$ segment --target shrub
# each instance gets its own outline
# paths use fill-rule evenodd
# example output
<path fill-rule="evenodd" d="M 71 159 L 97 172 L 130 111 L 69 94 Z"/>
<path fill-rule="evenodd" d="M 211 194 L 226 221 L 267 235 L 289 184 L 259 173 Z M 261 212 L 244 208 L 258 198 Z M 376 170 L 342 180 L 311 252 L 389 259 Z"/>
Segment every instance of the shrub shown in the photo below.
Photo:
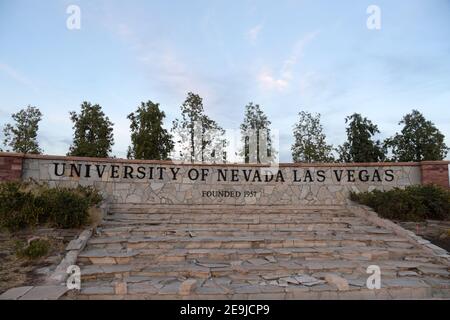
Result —
<path fill-rule="evenodd" d="M 27 227 L 31 227 L 41 224 L 47 223 L 53 226 L 63 228 L 70 228 L 79 227 L 88 222 L 89 213 L 88 212 L 89 208 L 96 205 L 103 199 L 97 190 L 91 187 L 79 187 L 74 189 L 64 188 L 50 188 L 46 185 L 28 183 L 12 182 L 0 183 L 0 227 L 4 227 L 11 231 L 15 231 Z"/>
<path fill-rule="evenodd" d="M 18 182 L 8 182 L 0 184 L 0 226 L 12 231 L 15 231 L 23 228 L 29 225 L 36 225 L 41 219 L 42 210 L 36 204 L 36 197 L 32 194 L 24 190 L 25 185 Z"/>
<path fill-rule="evenodd" d="M 416 186 L 410 186 L 403 189 L 395 188 L 388 191 L 383 191 L 375 190 L 370 192 L 356 193 L 351 193 L 350 199 L 354 201 L 371 207 L 383 217 L 389 219 L 407 221 L 421 221 L 427 219 L 443 220 L 450 218 L 450 191 L 441 187 L 434 185 L 418 185 Z"/>
<path fill-rule="evenodd" d="M 17 256 L 22 257 L 24 257 L 30 259 L 37 259 L 37 258 L 45 256 L 49 252 L 50 246 L 50 245 L 49 241 L 42 239 L 37 239 L 39 240 L 32 241 L 30 244 L 26 245 L 22 242 L 18 242 L 16 246 L 16 252 Z"/>
<path fill-rule="evenodd" d="M 55 227 L 68 228 L 80 227 L 86 223 L 88 219 L 88 210 L 90 206 L 90 199 L 73 190 L 65 188 L 57 188 L 53 189 L 48 189 L 42 193 L 41 198 L 43 199 L 42 203 L 44 206 L 46 214 L 48 214 L 49 220 Z"/>
<path fill-rule="evenodd" d="M 100 203 L 103 199 L 101 195 L 98 190 L 91 186 L 78 186 L 75 190 L 85 197 L 88 201 L 90 206 L 94 206 Z"/>
<path fill-rule="evenodd" d="M 426 208 L 426 215 L 427 219 L 443 220 L 450 218 L 450 190 L 434 185 L 426 185 L 424 186 L 414 186 L 409 188 L 412 195 L 420 199 L 423 204 Z"/>

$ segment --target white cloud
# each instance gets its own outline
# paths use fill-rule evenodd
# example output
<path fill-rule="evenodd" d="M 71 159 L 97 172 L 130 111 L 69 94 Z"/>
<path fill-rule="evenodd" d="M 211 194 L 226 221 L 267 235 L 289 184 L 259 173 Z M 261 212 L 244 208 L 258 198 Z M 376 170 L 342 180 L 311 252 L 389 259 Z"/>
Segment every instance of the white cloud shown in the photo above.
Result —
<path fill-rule="evenodd" d="M 286 89 L 288 87 L 289 83 L 289 79 L 287 79 L 283 77 L 279 79 L 275 79 L 273 76 L 271 71 L 267 69 L 263 69 L 258 75 L 258 79 L 257 79 L 260 85 L 265 89 L 281 91 Z"/>
<path fill-rule="evenodd" d="M 260 33 L 263 28 L 263 24 L 258 24 L 246 32 L 246 36 L 252 45 L 253 44 L 255 43 Z"/>
<path fill-rule="evenodd" d="M 294 46 L 292 51 L 290 55 L 285 59 L 279 72 L 279 76 L 275 77 L 268 67 L 263 67 L 257 76 L 257 80 L 261 87 L 265 90 L 272 90 L 283 91 L 287 89 L 294 78 L 293 72 L 295 67 L 298 63 L 304 53 L 305 47 L 313 40 L 318 36 L 318 30 L 313 32 L 309 33 L 298 41 Z"/>

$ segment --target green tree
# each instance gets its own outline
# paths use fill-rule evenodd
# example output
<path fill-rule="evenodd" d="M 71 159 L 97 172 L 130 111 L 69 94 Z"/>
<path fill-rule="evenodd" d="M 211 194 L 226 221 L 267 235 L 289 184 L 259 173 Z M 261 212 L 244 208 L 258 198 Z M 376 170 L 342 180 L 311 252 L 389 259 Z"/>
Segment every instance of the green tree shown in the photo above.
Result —
<path fill-rule="evenodd" d="M 314 115 L 308 112 L 302 111 L 299 114 L 299 121 L 295 124 L 293 133 L 295 141 L 291 148 L 293 160 L 295 162 L 330 162 L 335 160 L 332 154 L 333 146 L 326 143 L 326 136 L 323 132 L 323 128 L 320 121 L 321 114 Z"/>
<path fill-rule="evenodd" d="M 339 160 L 345 162 L 376 162 L 385 160 L 386 150 L 382 143 L 378 140 L 373 140 L 374 136 L 379 133 L 378 127 L 366 118 L 355 112 L 353 115 L 346 117 L 345 121 L 348 125 L 346 129 L 347 135 L 347 141 L 336 150 L 339 155 Z"/>
<path fill-rule="evenodd" d="M 129 148 L 127 158 L 133 159 L 167 160 L 173 148 L 172 136 L 163 127 L 163 120 L 165 117 L 165 113 L 159 109 L 159 104 L 149 101 L 145 103 L 143 101 L 135 112 L 129 114 L 127 118 L 131 121 L 130 127 L 131 131 L 131 140 L 132 144 Z"/>
<path fill-rule="evenodd" d="M 261 156 L 267 157 L 269 163 L 276 155 L 276 151 L 273 146 L 270 125 L 271 123 L 258 104 L 254 104 L 251 102 L 245 106 L 245 113 L 243 122 L 240 126 L 241 134 L 241 138 L 243 145 L 240 155 L 244 158 L 245 163 L 255 162 L 257 163 L 266 162 Z"/>
<path fill-rule="evenodd" d="M 181 107 L 181 119 L 174 119 L 172 131 L 176 135 L 176 140 L 178 156 L 183 160 L 188 161 L 200 161 L 205 162 L 226 161 L 226 155 L 225 150 L 227 143 L 224 138 L 225 132 L 215 121 L 211 119 L 204 113 L 203 100 L 199 95 L 189 92 L 186 99 Z"/>
<path fill-rule="evenodd" d="M 404 116 L 402 120 L 398 123 L 404 126 L 400 133 L 396 133 L 394 137 L 386 140 L 386 145 L 392 149 L 393 161 L 410 161 L 443 160 L 446 156 L 449 149 L 444 142 L 444 136 L 431 121 L 427 121 L 423 115 L 418 110 L 413 110 L 412 112 Z"/>
<path fill-rule="evenodd" d="M 111 148 L 114 143 L 113 134 L 113 124 L 103 112 L 101 106 L 97 104 L 93 105 L 88 102 L 83 102 L 81 106 L 81 111 L 79 115 L 74 111 L 70 112 L 70 117 L 73 123 L 74 134 L 73 141 L 68 154 L 70 156 L 93 157 L 97 157 L 104 158 L 109 157 L 109 153 L 111 152 Z"/>
<path fill-rule="evenodd" d="M 7 124 L 4 128 L 4 143 L 6 147 L 11 147 L 13 152 L 24 153 L 38 154 L 42 153 L 37 140 L 37 135 L 39 128 L 39 123 L 42 118 L 42 114 L 37 107 L 28 106 L 26 109 L 23 109 L 11 116 L 15 122 L 14 124 Z"/>

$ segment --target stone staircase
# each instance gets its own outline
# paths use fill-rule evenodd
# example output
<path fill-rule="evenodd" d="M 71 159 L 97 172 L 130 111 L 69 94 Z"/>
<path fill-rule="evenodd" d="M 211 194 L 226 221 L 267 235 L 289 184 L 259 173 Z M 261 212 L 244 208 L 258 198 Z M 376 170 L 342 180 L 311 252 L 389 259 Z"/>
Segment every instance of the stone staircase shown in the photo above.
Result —
<path fill-rule="evenodd" d="M 81 267 L 82 287 L 79 293 L 70 293 L 65 298 L 90 299 L 381 299 L 404 298 L 450 298 L 449 264 L 410 239 L 373 223 L 347 206 L 313 206 L 300 208 L 287 206 L 225 206 L 221 205 L 195 206 L 128 204 L 114 204 L 103 222 L 78 258 L 77 264 Z M 366 287 L 367 269 L 371 265 L 378 265 L 381 270 L 381 289 L 371 290 Z"/>

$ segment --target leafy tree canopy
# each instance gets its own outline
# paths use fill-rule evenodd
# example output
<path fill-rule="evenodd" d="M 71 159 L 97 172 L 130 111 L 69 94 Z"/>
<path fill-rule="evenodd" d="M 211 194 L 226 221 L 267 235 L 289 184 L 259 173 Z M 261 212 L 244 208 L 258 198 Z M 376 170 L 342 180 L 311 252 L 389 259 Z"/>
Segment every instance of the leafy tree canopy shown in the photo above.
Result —
<path fill-rule="evenodd" d="M 7 124 L 4 128 L 4 143 L 6 147 L 10 147 L 14 152 L 23 153 L 39 154 L 43 152 L 38 143 L 37 139 L 37 135 L 39 128 L 39 123 L 42 118 L 42 114 L 37 107 L 28 106 L 26 109 L 23 109 L 12 115 L 15 124 Z"/>
<path fill-rule="evenodd" d="M 345 121 L 348 125 L 346 129 L 347 135 L 347 141 L 342 145 L 338 147 L 337 151 L 339 155 L 339 160 L 345 162 L 375 162 L 384 161 L 386 152 L 385 148 L 379 140 L 374 140 L 373 137 L 380 132 L 379 131 L 378 127 L 369 120 L 357 113 L 355 113 L 350 116 L 346 117 Z"/>
<path fill-rule="evenodd" d="M 323 132 L 323 128 L 320 119 L 321 115 L 319 114 L 314 115 L 308 112 L 302 111 L 299 114 L 299 121 L 295 124 L 293 133 L 294 135 L 294 143 L 291 148 L 293 160 L 295 162 L 331 162 L 335 160 L 332 154 L 333 146 L 326 143 L 326 136 Z"/>
<path fill-rule="evenodd" d="M 131 122 L 130 126 L 131 132 L 131 140 L 132 144 L 128 150 L 128 158 L 135 159 L 167 160 L 174 146 L 171 135 L 163 127 L 163 120 L 165 117 L 165 113 L 159 109 L 159 104 L 149 101 L 145 103 L 142 102 L 140 107 L 134 112 L 128 115 L 128 118 Z"/>
<path fill-rule="evenodd" d="M 102 110 L 101 106 L 97 104 L 93 105 L 88 102 L 83 102 L 81 106 L 81 111 L 78 115 L 75 111 L 70 112 L 70 117 L 74 125 L 73 127 L 74 133 L 73 142 L 70 148 L 68 155 L 72 156 L 91 157 L 99 157 L 104 158 L 108 157 L 114 144 L 113 133 L 113 124 Z"/>
<path fill-rule="evenodd" d="M 393 160 L 398 161 L 422 161 L 443 160 L 446 156 L 449 149 L 444 142 L 444 136 L 431 121 L 427 121 L 423 115 L 418 110 L 413 110 L 412 112 L 404 116 L 402 120 L 398 123 L 404 126 L 400 133 L 396 133 L 396 135 L 386 141 L 386 145 L 392 149 Z"/>
<path fill-rule="evenodd" d="M 227 143 L 224 138 L 225 130 L 220 127 L 217 122 L 208 117 L 204 112 L 203 101 L 199 95 L 189 92 L 186 99 L 181 107 L 181 119 L 174 119 L 172 131 L 175 134 L 177 151 L 176 157 L 186 161 L 190 161 L 213 162 L 226 160 L 226 154 L 225 150 Z"/>
<path fill-rule="evenodd" d="M 271 124 L 267 117 L 258 104 L 254 104 L 251 101 L 245 108 L 245 113 L 243 122 L 240 127 L 243 146 L 240 154 L 244 159 L 246 163 L 253 162 L 259 163 L 264 162 L 273 162 L 271 161 L 276 155 L 276 151 L 273 146 L 270 126 Z M 267 159 L 267 161 L 261 158 L 262 156 Z"/>

